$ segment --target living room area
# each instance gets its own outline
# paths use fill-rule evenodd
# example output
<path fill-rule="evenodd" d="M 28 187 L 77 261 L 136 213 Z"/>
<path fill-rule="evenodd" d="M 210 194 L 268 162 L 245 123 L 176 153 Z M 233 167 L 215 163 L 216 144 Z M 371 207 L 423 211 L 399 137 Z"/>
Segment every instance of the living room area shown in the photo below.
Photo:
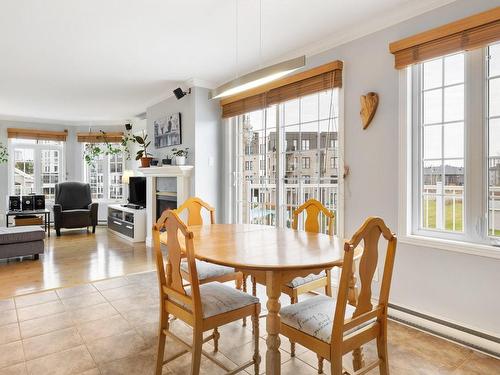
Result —
<path fill-rule="evenodd" d="M 341 1 L 224 0 L 156 1 L 69 1 L 0 0 L 0 295 L 0 375 L 284 374 L 500 375 L 500 302 L 495 293 L 500 277 L 500 0 L 358 0 L 348 7 Z"/>

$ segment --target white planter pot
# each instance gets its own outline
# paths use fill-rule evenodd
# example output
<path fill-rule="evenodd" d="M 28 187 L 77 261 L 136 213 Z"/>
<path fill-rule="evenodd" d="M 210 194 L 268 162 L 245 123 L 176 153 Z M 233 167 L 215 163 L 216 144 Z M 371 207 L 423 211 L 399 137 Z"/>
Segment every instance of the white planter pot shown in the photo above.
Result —
<path fill-rule="evenodd" d="M 175 164 L 178 165 L 185 165 L 186 163 L 186 157 L 184 156 L 176 156 L 175 159 Z"/>

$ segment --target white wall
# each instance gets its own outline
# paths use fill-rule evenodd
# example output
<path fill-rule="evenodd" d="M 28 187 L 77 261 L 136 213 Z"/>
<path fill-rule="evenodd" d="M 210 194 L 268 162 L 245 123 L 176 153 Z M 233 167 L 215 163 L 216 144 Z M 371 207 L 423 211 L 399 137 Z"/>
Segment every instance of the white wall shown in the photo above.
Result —
<path fill-rule="evenodd" d="M 500 1 L 477 0 L 473 1 L 461 0 L 381 31 L 346 44 L 307 59 L 308 68 L 338 59 L 344 61 L 345 133 L 345 161 L 351 172 L 345 182 L 345 234 L 350 237 L 367 216 L 374 215 L 381 216 L 392 230 L 398 231 L 398 73 L 394 68 L 394 60 L 388 49 L 389 43 L 402 38 L 500 5 Z M 391 293 L 391 302 L 406 307 L 496 335 L 500 337 L 500 300 L 497 294 L 500 283 L 500 260 L 399 243 Z M 379 107 L 371 126 L 366 130 L 361 129 L 359 96 L 370 91 L 376 91 L 380 97 Z"/>

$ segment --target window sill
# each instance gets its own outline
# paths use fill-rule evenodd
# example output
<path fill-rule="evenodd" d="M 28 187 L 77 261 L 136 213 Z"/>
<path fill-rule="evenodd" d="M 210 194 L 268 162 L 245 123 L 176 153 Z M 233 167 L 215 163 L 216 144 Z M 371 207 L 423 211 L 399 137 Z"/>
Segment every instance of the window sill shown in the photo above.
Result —
<path fill-rule="evenodd" d="M 450 240 L 433 238 L 416 235 L 407 235 L 403 236 L 399 236 L 397 240 L 401 243 L 417 246 L 421 246 L 433 248 L 448 251 L 491 258 L 500 259 L 500 247 L 495 246 L 472 243 Z"/>

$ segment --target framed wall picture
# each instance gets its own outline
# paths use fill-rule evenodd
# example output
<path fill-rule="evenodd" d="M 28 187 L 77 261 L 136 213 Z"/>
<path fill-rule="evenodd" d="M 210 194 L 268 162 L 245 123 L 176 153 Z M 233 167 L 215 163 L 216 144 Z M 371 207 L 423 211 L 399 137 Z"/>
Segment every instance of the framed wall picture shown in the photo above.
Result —
<path fill-rule="evenodd" d="M 162 117 L 154 121 L 154 142 L 155 148 L 160 148 L 178 145 L 182 143 L 181 117 L 181 113 L 173 113 L 163 117 Z"/>

